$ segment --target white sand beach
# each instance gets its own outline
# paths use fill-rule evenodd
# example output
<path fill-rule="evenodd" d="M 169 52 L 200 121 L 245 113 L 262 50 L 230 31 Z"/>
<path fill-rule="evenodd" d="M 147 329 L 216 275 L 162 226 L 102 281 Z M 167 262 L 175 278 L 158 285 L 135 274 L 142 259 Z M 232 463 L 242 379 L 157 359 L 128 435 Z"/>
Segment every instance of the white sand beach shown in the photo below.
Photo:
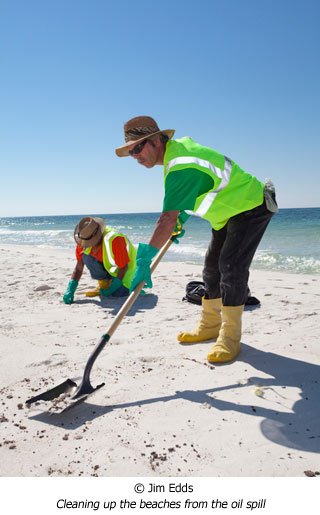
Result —
<path fill-rule="evenodd" d="M 79 382 L 90 353 L 102 334 L 106 333 L 124 299 L 88 299 L 79 293 L 71 306 L 63 305 L 62 297 L 74 265 L 73 251 L 2 245 L 0 249 L 1 269 L 0 323 L 1 361 L 0 476 L 275 476 L 300 477 L 319 474 L 320 432 L 320 351 L 319 347 L 320 319 L 320 292 L 318 276 L 252 271 L 249 282 L 252 294 L 260 299 L 262 306 L 246 308 L 243 319 L 242 351 L 237 360 L 229 364 L 213 366 L 207 363 L 206 354 L 212 342 L 182 347 L 176 340 L 176 332 L 194 326 L 200 307 L 182 301 L 186 283 L 192 279 L 201 280 L 201 267 L 179 263 L 160 263 L 154 275 L 154 286 L 148 295 L 139 298 L 95 363 L 91 376 L 92 385 L 107 383 L 85 402 L 62 414 L 49 414 L 43 405 L 26 408 L 25 400 L 70 378 Z M 81 281 L 78 292 L 95 285 L 86 271 Z"/>

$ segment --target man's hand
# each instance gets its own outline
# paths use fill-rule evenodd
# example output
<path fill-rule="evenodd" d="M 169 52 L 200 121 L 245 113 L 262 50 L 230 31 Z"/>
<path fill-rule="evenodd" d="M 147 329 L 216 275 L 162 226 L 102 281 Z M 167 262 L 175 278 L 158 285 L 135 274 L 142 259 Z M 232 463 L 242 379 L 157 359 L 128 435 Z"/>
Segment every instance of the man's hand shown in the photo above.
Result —
<path fill-rule="evenodd" d="M 155 230 L 151 238 L 149 243 L 150 245 L 159 249 L 166 243 L 171 236 L 172 232 L 176 225 L 179 211 L 168 211 L 162 213 L 157 222 Z"/>
<path fill-rule="evenodd" d="M 151 262 L 153 258 L 158 252 L 158 248 L 152 246 L 144 243 L 139 243 L 136 261 L 136 267 L 135 271 L 130 287 L 130 294 L 142 281 L 146 287 L 152 288 L 152 284 L 150 268 Z"/>
<path fill-rule="evenodd" d="M 73 279 L 69 281 L 66 291 L 63 296 L 63 302 L 66 304 L 72 304 L 74 300 L 74 294 L 78 286 L 78 281 L 74 279 Z"/>
<path fill-rule="evenodd" d="M 122 285 L 122 281 L 117 277 L 114 277 L 110 286 L 106 289 L 100 289 L 100 293 L 102 297 L 108 297 L 118 290 Z"/>
<path fill-rule="evenodd" d="M 176 225 L 172 233 L 171 238 L 171 239 L 174 243 L 179 244 L 179 239 L 183 237 L 185 233 L 185 231 L 183 228 L 183 224 L 187 221 L 190 216 L 185 211 L 181 211 L 178 217 Z"/>
<path fill-rule="evenodd" d="M 177 223 L 171 235 L 171 239 L 175 244 L 179 244 L 179 239 L 184 236 L 186 230 L 182 229 L 182 226 L 178 220 Z"/>

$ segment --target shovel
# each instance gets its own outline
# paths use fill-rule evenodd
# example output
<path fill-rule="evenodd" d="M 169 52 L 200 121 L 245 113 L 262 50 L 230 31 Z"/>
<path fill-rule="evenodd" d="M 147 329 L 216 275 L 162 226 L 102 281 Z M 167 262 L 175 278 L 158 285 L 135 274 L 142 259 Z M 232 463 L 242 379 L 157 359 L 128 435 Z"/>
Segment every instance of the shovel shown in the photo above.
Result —
<path fill-rule="evenodd" d="M 82 380 L 79 386 L 73 380 L 69 379 L 43 393 L 31 398 L 26 401 L 28 408 L 30 405 L 40 401 L 52 401 L 49 411 L 53 413 L 61 413 L 70 409 L 76 405 L 86 400 L 88 396 L 93 394 L 105 385 L 105 382 L 94 387 L 90 384 L 90 375 L 93 365 L 97 358 L 120 324 L 122 320 L 134 303 L 144 286 L 144 282 L 141 282 L 130 295 L 118 313 L 115 319 L 111 325 L 107 333 L 102 336 L 89 357 L 86 364 Z M 172 244 L 174 238 L 172 236 L 161 249 L 153 262 L 151 266 L 151 273 L 153 273 L 163 256 Z"/>

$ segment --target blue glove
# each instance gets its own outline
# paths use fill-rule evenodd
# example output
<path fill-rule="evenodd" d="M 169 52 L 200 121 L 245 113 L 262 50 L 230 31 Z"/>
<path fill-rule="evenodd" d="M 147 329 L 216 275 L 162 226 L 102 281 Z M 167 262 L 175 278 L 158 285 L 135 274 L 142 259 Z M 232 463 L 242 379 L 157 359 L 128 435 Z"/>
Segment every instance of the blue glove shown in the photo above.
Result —
<path fill-rule="evenodd" d="M 145 287 L 152 288 L 152 284 L 150 268 L 151 262 L 154 256 L 158 253 L 158 249 L 148 244 L 140 243 L 138 247 L 137 255 L 136 260 L 136 267 L 133 278 L 131 282 L 130 289 L 130 294 L 136 287 L 136 286 L 142 282 L 145 283 Z"/>
<path fill-rule="evenodd" d="M 74 294 L 78 286 L 78 281 L 74 279 L 73 279 L 69 281 L 66 291 L 63 296 L 63 301 L 65 304 L 69 304 L 73 303 L 74 299 Z"/>
<path fill-rule="evenodd" d="M 100 289 L 100 292 L 101 296 L 105 297 L 109 297 L 111 295 L 116 291 L 122 286 L 122 282 L 119 278 L 115 277 L 114 277 L 111 284 L 109 288 L 105 289 Z"/>

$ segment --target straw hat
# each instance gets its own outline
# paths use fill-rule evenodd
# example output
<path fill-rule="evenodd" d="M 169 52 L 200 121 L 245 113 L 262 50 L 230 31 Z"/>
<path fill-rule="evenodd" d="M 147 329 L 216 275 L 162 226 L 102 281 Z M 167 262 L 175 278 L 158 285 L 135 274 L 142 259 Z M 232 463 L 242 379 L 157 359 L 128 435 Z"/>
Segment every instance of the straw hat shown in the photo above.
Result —
<path fill-rule="evenodd" d="M 148 116 L 139 116 L 129 120 L 125 123 L 124 128 L 125 145 L 120 147 L 115 150 L 117 156 L 122 157 L 129 156 L 128 148 L 133 144 L 141 142 L 151 136 L 161 133 L 167 135 L 170 140 L 173 136 L 175 131 L 171 129 L 161 130 L 154 119 Z"/>
<path fill-rule="evenodd" d="M 77 244 L 84 248 L 88 247 L 92 247 L 96 245 L 101 241 L 105 227 L 105 223 L 103 219 L 98 217 L 83 217 L 80 221 L 75 228 L 74 233 L 74 238 Z"/>

